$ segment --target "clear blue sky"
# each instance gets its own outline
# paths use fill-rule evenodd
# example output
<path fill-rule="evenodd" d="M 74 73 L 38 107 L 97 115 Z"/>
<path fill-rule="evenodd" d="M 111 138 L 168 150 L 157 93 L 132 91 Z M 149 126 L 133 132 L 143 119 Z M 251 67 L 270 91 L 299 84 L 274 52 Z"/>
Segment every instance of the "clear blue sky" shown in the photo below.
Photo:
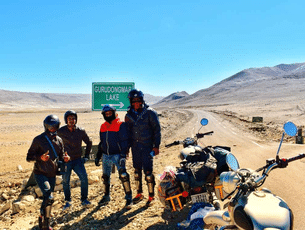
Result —
<path fill-rule="evenodd" d="M 244 69 L 294 63 L 305 62 L 305 32 L 304 1 L 283 1 L 279 0 L 233 1 L 223 0 L 219 1 L 167 0 L 160 1 L 96 0 L 83 1 L 79 0 L 25 1 L 8 0 L 0 2 L 0 89 L 30 92 L 69 93 L 81 93 L 90 94 L 92 90 L 92 82 L 135 82 L 136 87 L 146 93 L 158 96 L 166 96 L 174 92 L 185 90 L 190 94 L 210 86 Z"/>

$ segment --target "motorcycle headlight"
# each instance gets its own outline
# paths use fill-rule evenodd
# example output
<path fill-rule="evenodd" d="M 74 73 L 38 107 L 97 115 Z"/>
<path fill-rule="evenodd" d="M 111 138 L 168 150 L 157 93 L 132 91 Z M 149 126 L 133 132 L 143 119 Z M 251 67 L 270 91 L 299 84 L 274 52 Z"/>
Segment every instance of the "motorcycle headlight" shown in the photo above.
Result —
<path fill-rule="evenodd" d="M 223 185 L 223 190 L 227 193 L 229 194 L 235 190 L 238 182 L 241 180 L 236 172 L 231 172 L 231 171 L 229 172 L 225 172 L 221 173 L 220 178 L 221 181 Z"/>

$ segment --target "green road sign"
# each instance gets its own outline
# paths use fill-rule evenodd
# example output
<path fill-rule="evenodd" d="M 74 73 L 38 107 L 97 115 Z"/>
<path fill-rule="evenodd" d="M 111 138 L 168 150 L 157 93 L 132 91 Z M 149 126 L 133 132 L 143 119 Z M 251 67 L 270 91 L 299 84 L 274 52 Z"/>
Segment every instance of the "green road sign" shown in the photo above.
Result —
<path fill-rule="evenodd" d="M 108 104 L 114 107 L 119 111 L 127 111 L 128 106 L 130 105 L 128 97 L 128 93 L 135 87 L 135 83 L 131 82 L 93 82 L 92 85 L 92 110 L 96 111 L 101 110 L 102 110 L 103 105 Z"/>

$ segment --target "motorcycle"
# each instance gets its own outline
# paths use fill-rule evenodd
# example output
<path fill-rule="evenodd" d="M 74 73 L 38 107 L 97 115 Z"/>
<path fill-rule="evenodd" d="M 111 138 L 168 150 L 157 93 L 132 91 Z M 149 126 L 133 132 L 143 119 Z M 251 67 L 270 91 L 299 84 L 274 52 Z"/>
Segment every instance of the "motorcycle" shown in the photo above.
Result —
<path fill-rule="evenodd" d="M 269 189 L 265 188 L 259 189 L 264 183 L 272 170 L 279 168 L 286 168 L 290 162 L 304 158 L 305 154 L 303 153 L 291 158 L 280 158 L 279 153 L 285 133 L 290 136 L 295 136 L 297 132 L 297 127 L 291 122 L 284 123 L 284 130 L 276 156 L 276 158 L 266 160 L 266 165 L 256 170 L 240 168 L 237 160 L 233 155 L 229 155 L 227 158 L 228 163 L 233 171 L 227 172 L 222 172 L 220 176 L 220 180 L 223 186 L 223 190 L 228 194 L 225 198 L 221 199 L 223 201 L 227 199 L 229 201 L 227 210 L 216 210 L 208 213 L 202 218 L 205 224 L 204 229 L 212 229 L 216 230 L 231 229 L 243 229 L 250 230 L 269 229 L 267 230 L 276 229 L 288 230 L 293 228 L 293 214 L 287 203 L 281 198 L 273 194 Z"/>
<path fill-rule="evenodd" d="M 170 167 L 164 171 L 163 175 L 160 178 L 160 183 L 158 187 L 158 195 L 161 202 L 168 208 L 170 208 L 174 211 L 183 209 L 183 205 L 191 201 L 193 204 L 201 202 L 213 204 L 216 209 L 220 209 L 221 207 L 219 200 L 226 195 L 222 190 L 222 186 L 220 183 L 219 176 L 221 172 L 230 170 L 226 160 L 227 155 L 231 154 L 230 152 L 230 147 L 222 146 L 213 146 L 202 147 L 198 145 L 198 139 L 202 138 L 207 135 L 212 135 L 213 131 L 202 133 L 199 132 L 202 127 L 208 125 L 208 119 L 203 118 L 200 123 L 202 125 L 195 136 L 196 137 L 188 137 L 183 140 L 178 140 L 164 146 L 168 148 L 169 147 L 182 144 L 183 148 L 180 152 L 179 156 L 182 161 L 180 163 L 180 167 Z"/>

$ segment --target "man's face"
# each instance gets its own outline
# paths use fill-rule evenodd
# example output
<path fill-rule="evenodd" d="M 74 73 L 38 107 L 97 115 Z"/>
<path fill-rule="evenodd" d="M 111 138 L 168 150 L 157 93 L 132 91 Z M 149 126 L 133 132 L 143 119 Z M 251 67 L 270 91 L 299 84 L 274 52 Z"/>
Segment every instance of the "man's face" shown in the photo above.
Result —
<path fill-rule="evenodd" d="M 142 108 L 142 102 L 140 98 L 134 98 L 132 101 L 132 107 L 135 108 L 133 109 L 137 111 L 138 110 L 141 108 Z"/>
<path fill-rule="evenodd" d="M 76 117 L 73 115 L 69 115 L 67 118 L 67 125 L 70 127 L 75 126 L 76 122 Z"/>
<path fill-rule="evenodd" d="M 113 112 L 110 110 L 111 111 L 106 111 L 105 114 L 106 117 L 108 117 L 112 116 Z"/>
<path fill-rule="evenodd" d="M 53 127 L 49 127 L 48 129 L 50 133 L 53 133 L 57 131 L 57 128 Z"/>

